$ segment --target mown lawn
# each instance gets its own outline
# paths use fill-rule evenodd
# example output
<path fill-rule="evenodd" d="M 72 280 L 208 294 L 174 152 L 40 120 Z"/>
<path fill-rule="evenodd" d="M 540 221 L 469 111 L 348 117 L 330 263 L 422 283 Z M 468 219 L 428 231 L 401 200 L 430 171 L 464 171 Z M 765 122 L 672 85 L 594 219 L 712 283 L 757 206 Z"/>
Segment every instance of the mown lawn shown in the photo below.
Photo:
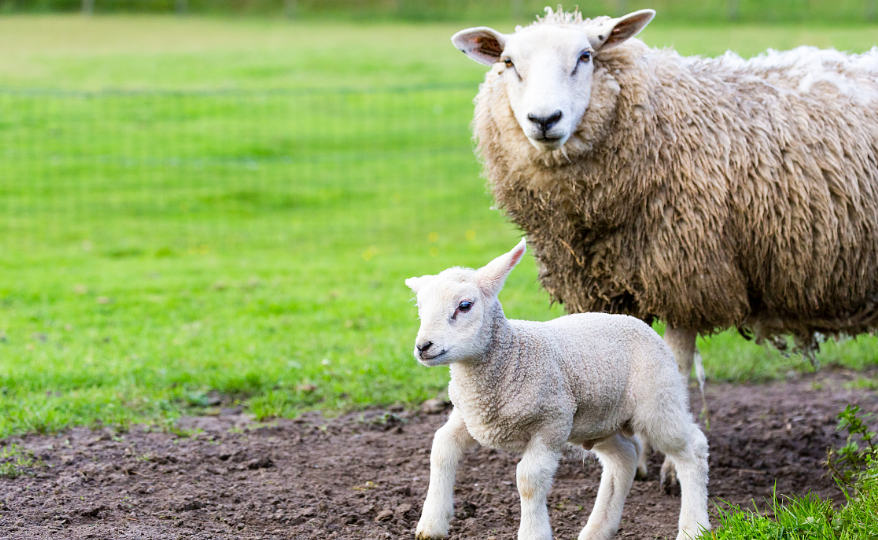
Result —
<path fill-rule="evenodd" d="M 306 408 L 344 409 L 378 403 L 415 402 L 435 395 L 447 381 L 447 370 L 420 368 L 410 355 L 418 320 L 403 279 L 457 265 L 477 266 L 513 246 L 520 234 L 492 207 L 468 136 L 473 97 L 484 70 L 455 51 L 447 39 L 461 25 L 287 23 L 283 21 L 150 17 L 14 16 L 0 20 L 0 228 L 0 435 L 58 429 L 74 424 L 169 420 L 192 407 L 200 410 L 236 400 L 259 417 L 290 416 Z M 717 54 L 731 48 L 747 56 L 768 47 L 785 48 L 805 43 L 860 51 L 876 44 L 874 28 L 677 27 L 652 25 L 643 36 L 649 43 L 675 46 L 684 53 Z M 785 358 L 728 332 L 701 342 L 708 378 L 742 380 L 760 379 L 811 368 L 800 357 Z M 509 317 L 547 319 L 563 313 L 538 287 L 534 263 L 529 260 L 514 273 L 501 297 Z M 872 337 L 824 347 L 821 362 L 858 368 L 878 363 L 878 344 Z"/>

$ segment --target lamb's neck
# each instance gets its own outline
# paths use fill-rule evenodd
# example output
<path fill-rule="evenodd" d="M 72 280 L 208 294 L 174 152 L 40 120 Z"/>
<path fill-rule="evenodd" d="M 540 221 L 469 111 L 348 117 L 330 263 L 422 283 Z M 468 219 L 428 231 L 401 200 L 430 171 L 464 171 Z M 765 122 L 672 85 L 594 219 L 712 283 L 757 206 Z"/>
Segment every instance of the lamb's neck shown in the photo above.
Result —
<path fill-rule="evenodd" d="M 517 349 L 516 344 L 520 341 L 515 328 L 506 318 L 498 301 L 493 308 L 491 324 L 485 328 L 482 338 L 487 340 L 488 345 L 483 355 L 477 358 L 452 364 L 450 368 L 453 380 L 464 394 L 476 393 L 482 396 L 491 396 L 504 393 L 502 381 L 508 378 L 510 371 L 518 371 L 520 367 L 520 356 L 514 353 Z"/>

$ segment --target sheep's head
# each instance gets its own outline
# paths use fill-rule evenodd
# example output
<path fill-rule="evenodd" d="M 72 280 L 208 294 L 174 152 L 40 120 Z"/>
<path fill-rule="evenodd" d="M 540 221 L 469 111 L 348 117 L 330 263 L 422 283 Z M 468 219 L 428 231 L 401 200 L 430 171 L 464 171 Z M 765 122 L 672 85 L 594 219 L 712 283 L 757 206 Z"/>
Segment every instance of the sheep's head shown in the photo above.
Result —
<path fill-rule="evenodd" d="M 594 69 L 594 58 L 604 51 L 620 44 L 637 34 L 651 21 L 655 14 L 654 10 L 640 10 L 616 19 L 604 17 L 584 21 L 579 13 L 553 12 L 547 7 L 547 17 L 535 24 L 517 30 L 511 34 L 503 34 L 487 27 L 476 27 L 459 32 L 451 38 L 455 46 L 475 61 L 490 66 L 500 62 L 508 98 L 515 116 L 525 135 L 539 151 L 552 151 L 561 147 L 576 130 L 590 103 Z"/>
<path fill-rule="evenodd" d="M 483 355 L 489 345 L 489 339 L 499 293 L 508 275 L 521 259 L 526 251 L 525 239 L 523 239 L 513 250 L 497 258 L 478 270 L 457 267 L 448 269 L 436 275 L 409 278 L 405 282 L 417 296 L 417 305 L 421 324 L 417 335 L 414 355 L 422 365 L 433 366 L 477 358 Z"/>

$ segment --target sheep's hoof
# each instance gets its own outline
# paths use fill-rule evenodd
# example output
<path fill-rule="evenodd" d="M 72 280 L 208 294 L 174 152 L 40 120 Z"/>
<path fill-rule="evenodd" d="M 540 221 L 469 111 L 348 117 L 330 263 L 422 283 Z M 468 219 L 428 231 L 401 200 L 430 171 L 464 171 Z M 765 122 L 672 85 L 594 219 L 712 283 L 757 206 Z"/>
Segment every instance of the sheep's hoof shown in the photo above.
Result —
<path fill-rule="evenodd" d="M 644 481 L 648 480 L 648 473 L 646 469 L 638 467 L 636 470 L 635 475 L 635 480 L 640 481 Z"/>
<path fill-rule="evenodd" d="M 444 540 L 445 536 L 430 536 L 425 533 L 421 532 L 416 535 L 416 540 Z"/>

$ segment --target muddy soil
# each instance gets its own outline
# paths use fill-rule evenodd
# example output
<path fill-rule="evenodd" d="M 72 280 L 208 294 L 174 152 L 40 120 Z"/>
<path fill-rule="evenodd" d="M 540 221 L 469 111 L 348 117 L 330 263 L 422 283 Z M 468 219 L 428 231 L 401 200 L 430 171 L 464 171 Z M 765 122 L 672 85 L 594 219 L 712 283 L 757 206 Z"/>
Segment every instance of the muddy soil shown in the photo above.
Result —
<path fill-rule="evenodd" d="M 218 416 L 183 418 L 181 428 L 202 431 L 194 438 L 137 428 L 125 434 L 75 429 L 56 436 L 29 436 L 11 441 L 33 451 L 46 465 L 16 478 L 0 478 L 0 538 L 189 539 L 353 539 L 412 538 L 426 491 L 432 433 L 443 423 L 448 411 L 372 410 L 329 419 L 313 413 L 295 420 L 257 425 L 236 410 L 222 410 Z M 821 466 L 827 448 L 844 440 L 836 431 L 836 414 L 851 402 L 878 413 L 878 396 L 873 390 L 851 389 L 850 381 L 862 375 L 825 371 L 817 375 L 765 385 L 708 384 L 708 398 L 711 410 L 709 486 L 713 505 L 721 501 L 750 506 L 769 497 L 775 484 L 781 494 L 802 494 L 811 491 L 825 497 L 842 498 Z M 458 475 L 452 538 L 515 539 L 519 511 L 515 480 L 516 455 L 482 448 L 467 455 Z M 658 480 L 660 456 L 652 456 L 649 480 L 636 482 L 628 498 L 618 539 L 675 538 L 680 498 L 662 493 Z M 600 469 L 595 461 L 566 460 L 560 466 L 549 502 L 556 539 L 575 538 L 587 519 L 597 489 Z M 700 397 L 693 391 L 692 403 L 700 407 Z"/>

